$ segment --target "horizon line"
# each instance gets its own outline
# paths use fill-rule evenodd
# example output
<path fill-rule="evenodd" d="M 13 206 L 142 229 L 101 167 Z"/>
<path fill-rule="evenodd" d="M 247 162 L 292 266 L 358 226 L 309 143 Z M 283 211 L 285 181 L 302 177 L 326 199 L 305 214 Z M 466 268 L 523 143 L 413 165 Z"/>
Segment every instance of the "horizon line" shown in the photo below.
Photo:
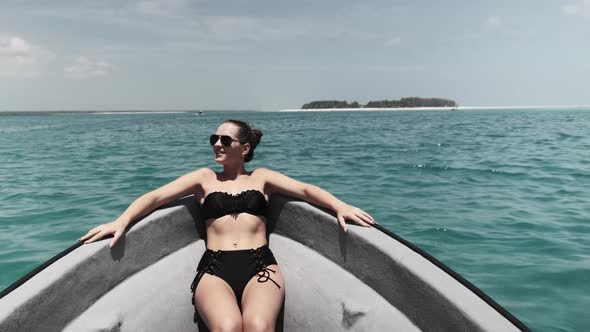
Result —
<path fill-rule="evenodd" d="M 467 110 L 471 109 L 475 110 L 492 109 L 565 109 L 590 108 L 590 105 L 537 105 L 515 106 L 455 106 L 433 107 L 408 107 L 386 108 L 369 108 L 365 107 L 357 108 L 333 108 L 311 109 L 294 108 L 292 109 L 274 109 L 274 111 L 282 112 L 287 111 L 304 111 L 327 110 L 364 110 L 368 111 L 373 110 L 416 110 L 420 109 L 445 110 L 450 109 Z M 174 112 L 263 112 L 269 112 L 269 110 L 257 109 L 195 109 L 149 109 L 144 109 L 60 109 L 38 110 L 0 110 L 0 113 L 78 113 L 113 112 L 159 112 L 163 113 Z"/>

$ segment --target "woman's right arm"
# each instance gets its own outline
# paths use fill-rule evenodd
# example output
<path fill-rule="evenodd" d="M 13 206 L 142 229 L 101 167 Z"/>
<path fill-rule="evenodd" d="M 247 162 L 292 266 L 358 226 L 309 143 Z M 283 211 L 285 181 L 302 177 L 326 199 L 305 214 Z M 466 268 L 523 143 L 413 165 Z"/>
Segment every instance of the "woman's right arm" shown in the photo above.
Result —
<path fill-rule="evenodd" d="M 177 179 L 155 190 L 143 195 L 137 199 L 114 221 L 100 225 L 88 231 L 88 233 L 78 240 L 86 243 L 90 243 L 98 240 L 109 234 L 113 234 L 114 236 L 110 244 L 110 248 L 114 246 L 120 237 L 124 234 L 127 227 L 131 222 L 150 213 L 160 206 L 197 191 L 204 177 L 211 172 L 209 169 L 203 168 L 184 175 Z"/>

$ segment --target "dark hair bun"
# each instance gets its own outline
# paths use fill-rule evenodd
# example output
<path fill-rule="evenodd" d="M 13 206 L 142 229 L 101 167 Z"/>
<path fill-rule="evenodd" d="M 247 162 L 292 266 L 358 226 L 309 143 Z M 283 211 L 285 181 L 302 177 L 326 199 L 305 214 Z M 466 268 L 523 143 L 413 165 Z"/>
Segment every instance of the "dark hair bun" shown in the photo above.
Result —
<path fill-rule="evenodd" d="M 254 146 L 257 146 L 260 142 L 263 135 L 263 134 L 260 130 L 256 128 L 252 128 L 251 131 L 251 139 L 249 143 Z"/>
<path fill-rule="evenodd" d="M 250 149 L 249 153 L 245 157 L 244 162 L 248 162 L 252 160 L 254 155 L 254 151 L 256 147 L 260 142 L 263 134 L 259 129 L 255 128 L 251 128 L 248 123 L 240 120 L 229 119 L 223 122 L 226 123 L 231 123 L 239 127 L 238 140 L 242 143 L 250 143 Z"/>
<path fill-rule="evenodd" d="M 263 135 L 263 134 L 260 130 L 256 128 L 252 128 L 250 131 L 249 139 L 246 140 L 247 143 L 250 143 L 250 150 L 248 154 L 246 156 L 244 160 L 246 162 L 248 162 L 252 160 L 254 155 L 254 151 L 257 146 L 260 142 Z"/>

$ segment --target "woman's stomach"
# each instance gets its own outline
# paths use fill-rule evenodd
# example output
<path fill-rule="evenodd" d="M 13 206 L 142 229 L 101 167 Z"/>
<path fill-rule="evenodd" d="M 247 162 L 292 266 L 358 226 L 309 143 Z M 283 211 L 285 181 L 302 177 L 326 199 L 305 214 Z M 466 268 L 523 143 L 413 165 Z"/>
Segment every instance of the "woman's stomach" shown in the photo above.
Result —
<path fill-rule="evenodd" d="M 227 215 L 214 219 L 210 219 L 206 221 L 207 233 L 207 248 L 213 250 L 236 250 L 256 248 L 261 246 L 267 243 L 266 232 L 266 218 L 263 216 L 258 216 L 245 213 L 241 213 L 237 215 Z"/>

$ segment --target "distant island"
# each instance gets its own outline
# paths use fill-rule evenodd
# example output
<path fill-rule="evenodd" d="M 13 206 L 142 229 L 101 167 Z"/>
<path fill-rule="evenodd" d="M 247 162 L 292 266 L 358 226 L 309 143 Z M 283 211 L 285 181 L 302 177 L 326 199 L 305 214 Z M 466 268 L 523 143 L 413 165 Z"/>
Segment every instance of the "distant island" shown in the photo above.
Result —
<path fill-rule="evenodd" d="M 370 101 L 363 106 L 356 101 L 349 103 L 346 101 L 333 100 L 315 101 L 310 102 L 303 105 L 301 109 L 327 109 L 350 108 L 406 108 L 429 107 L 457 107 L 457 103 L 452 100 L 440 98 L 430 98 L 406 97 L 399 100 L 390 100 Z"/>

